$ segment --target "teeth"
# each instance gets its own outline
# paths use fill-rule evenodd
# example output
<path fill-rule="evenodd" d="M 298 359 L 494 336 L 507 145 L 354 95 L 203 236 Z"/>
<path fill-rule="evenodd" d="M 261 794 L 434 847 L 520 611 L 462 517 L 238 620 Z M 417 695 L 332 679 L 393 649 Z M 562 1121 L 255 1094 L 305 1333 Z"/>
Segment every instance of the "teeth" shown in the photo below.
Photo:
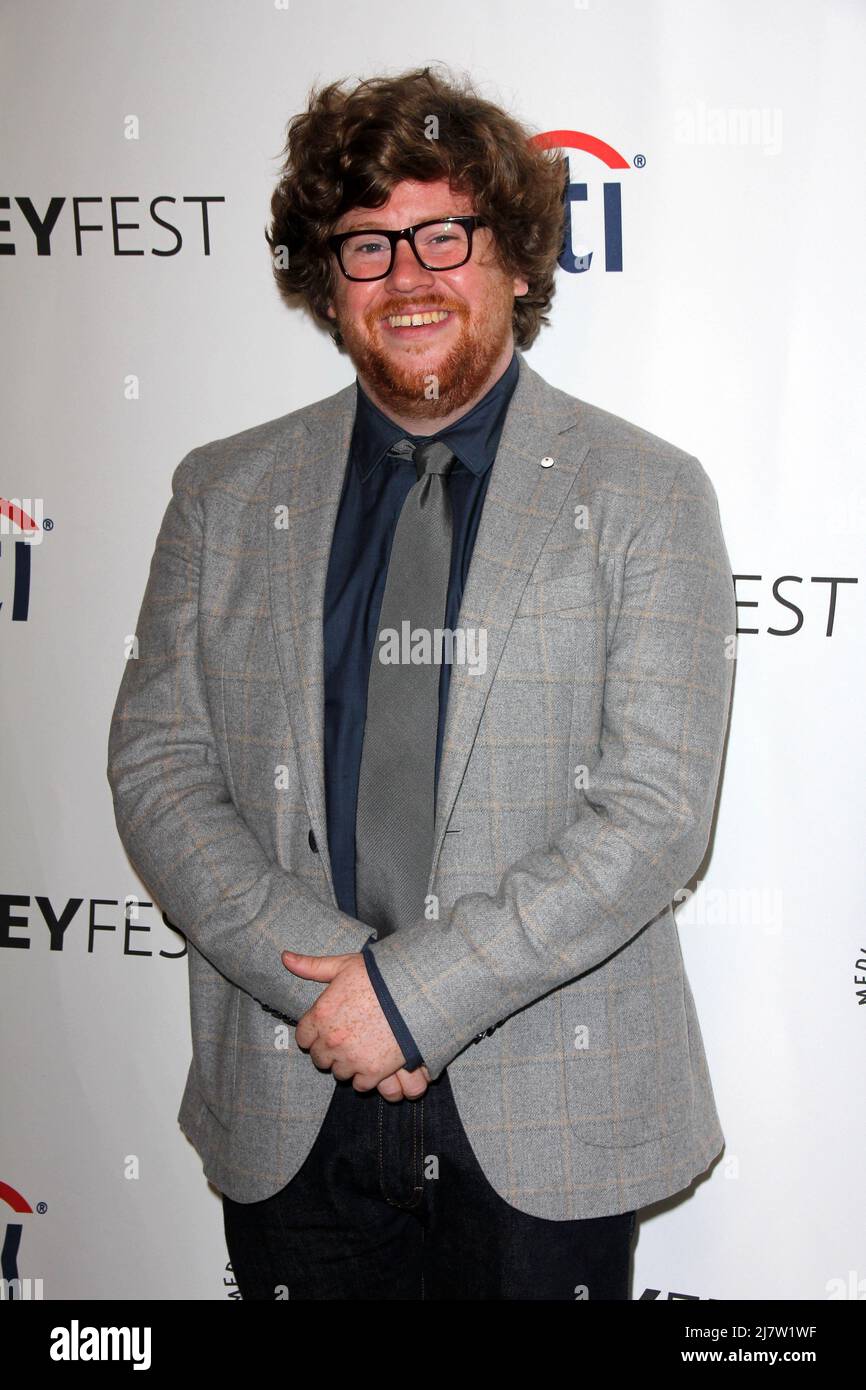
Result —
<path fill-rule="evenodd" d="M 442 321 L 449 316 L 447 311 L 433 311 L 422 313 L 415 313 L 411 315 L 390 315 L 388 321 L 391 327 L 418 326 Z"/>

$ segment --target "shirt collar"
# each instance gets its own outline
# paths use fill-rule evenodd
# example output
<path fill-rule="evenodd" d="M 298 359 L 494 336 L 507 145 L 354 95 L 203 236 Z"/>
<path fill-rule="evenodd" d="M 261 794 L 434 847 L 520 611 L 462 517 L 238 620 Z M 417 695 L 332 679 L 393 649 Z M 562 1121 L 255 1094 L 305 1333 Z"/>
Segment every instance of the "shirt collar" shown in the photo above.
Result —
<path fill-rule="evenodd" d="M 365 392 L 356 376 L 357 405 L 352 440 L 351 453 L 362 481 L 367 479 L 397 440 L 405 437 L 416 442 L 428 442 L 435 438 L 447 443 L 459 461 L 477 476 L 481 476 L 493 463 L 505 413 L 519 375 L 519 363 L 515 352 L 505 372 L 475 406 L 459 419 L 435 435 L 420 436 L 409 433 L 384 414 Z"/>

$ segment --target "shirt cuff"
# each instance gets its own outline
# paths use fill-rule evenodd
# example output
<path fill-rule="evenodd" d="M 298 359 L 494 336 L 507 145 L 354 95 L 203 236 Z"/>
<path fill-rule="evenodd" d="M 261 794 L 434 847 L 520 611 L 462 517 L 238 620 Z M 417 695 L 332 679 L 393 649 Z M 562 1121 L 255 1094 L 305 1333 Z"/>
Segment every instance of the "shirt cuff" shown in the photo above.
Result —
<path fill-rule="evenodd" d="M 395 1003 L 383 979 L 374 955 L 369 949 L 370 942 L 378 939 L 374 932 L 361 949 L 372 987 L 376 993 L 381 1008 L 403 1053 L 405 1070 L 414 1071 L 424 1064 L 414 1040 Z"/>

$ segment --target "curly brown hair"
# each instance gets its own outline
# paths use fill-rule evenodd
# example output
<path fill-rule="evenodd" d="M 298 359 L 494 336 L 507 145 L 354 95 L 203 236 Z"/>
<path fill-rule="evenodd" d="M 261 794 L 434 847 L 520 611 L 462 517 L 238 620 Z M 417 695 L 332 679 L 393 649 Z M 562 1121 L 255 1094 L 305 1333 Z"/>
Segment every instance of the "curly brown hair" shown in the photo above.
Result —
<path fill-rule="evenodd" d="M 334 260 L 325 243 L 341 216 L 356 205 L 378 207 L 386 202 L 394 186 L 405 179 L 425 182 L 448 178 L 453 191 L 474 196 L 476 213 L 487 221 L 493 232 L 498 261 L 508 275 L 526 279 L 529 291 L 514 300 L 513 325 L 516 347 L 528 348 L 546 323 L 555 288 L 555 268 L 563 247 L 567 161 L 561 150 L 539 148 L 526 128 L 496 105 L 481 98 L 466 77 L 459 83 L 436 75 L 428 65 L 395 76 L 364 79 L 348 92 L 342 80 L 310 91 L 308 109 L 293 117 L 288 124 L 280 179 L 271 199 L 271 222 L 264 235 L 271 249 L 273 273 L 282 299 L 292 307 L 301 299 L 328 328 L 338 347 L 343 338 L 325 311 L 333 296 Z"/>

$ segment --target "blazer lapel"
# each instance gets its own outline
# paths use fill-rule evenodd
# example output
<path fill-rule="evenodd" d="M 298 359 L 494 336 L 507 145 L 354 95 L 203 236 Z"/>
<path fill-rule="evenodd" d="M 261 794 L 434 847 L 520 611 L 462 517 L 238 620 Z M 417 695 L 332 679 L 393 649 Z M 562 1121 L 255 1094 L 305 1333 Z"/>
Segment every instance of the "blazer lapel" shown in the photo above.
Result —
<path fill-rule="evenodd" d="M 330 550 L 350 445 L 357 398 L 355 383 L 309 407 L 299 419 L 296 431 L 278 448 L 271 477 L 269 524 L 269 574 L 271 611 L 281 673 L 307 810 L 333 901 L 337 905 L 328 850 L 324 771 L 324 710 L 323 631 L 324 594 Z"/>
<path fill-rule="evenodd" d="M 437 790 L 434 847 L 428 893 L 432 887 L 442 843 L 508 633 L 527 582 L 544 543 L 590 448 L 588 437 L 580 427 L 580 407 L 537 374 L 518 351 L 520 374 L 509 406 L 481 516 L 457 622 L 458 628 L 485 628 L 487 641 L 485 672 L 471 675 L 465 665 L 455 664 L 452 668 Z M 542 459 L 553 459 L 553 465 L 542 466 Z"/>
<path fill-rule="evenodd" d="M 438 786 L 431 878 L 432 885 L 443 839 L 508 632 L 533 566 L 590 447 L 580 425 L 579 407 L 533 371 L 518 351 L 520 372 L 508 410 L 480 521 L 458 619 L 459 628 L 486 628 L 486 671 L 472 675 L 457 663 L 452 669 Z M 295 431 L 278 447 L 271 476 L 268 525 L 270 605 L 281 673 L 306 805 L 332 897 L 336 901 L 328 851 L 324 773 L 323 609 L 328 559 L 349 451 L 357 397 L 355 383 L 308 408 L 296 421 Z M 541 467 L 543 458 L 553 458 L 553 466 Z"/>

